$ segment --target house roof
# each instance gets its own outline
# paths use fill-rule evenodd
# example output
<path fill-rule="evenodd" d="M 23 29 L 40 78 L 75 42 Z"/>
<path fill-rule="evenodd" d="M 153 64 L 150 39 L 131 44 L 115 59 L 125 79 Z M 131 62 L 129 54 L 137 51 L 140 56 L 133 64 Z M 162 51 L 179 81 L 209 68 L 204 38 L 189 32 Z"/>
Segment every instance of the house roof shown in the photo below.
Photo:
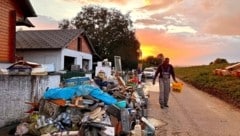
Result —
<path fill-rule="evenodd" d="M 21 25 L 31 27 L 35 27 L 30 21 L 30 20 L 26 18 L 22 18 L 16 21 L 16 23 L 17 26 L 23 26 Z"/>
<path fill-rule="evenodd" d="M 32 49 L 36 50 L 37 49 L 59 49 L 64 48 L 76 37 L 80 35 L 81 35 L 85 38 L 89 45 L 90 49 L 95 56 L 96 54 L 99 58 L 100 57 L 96 52 L 93 46 L 85 32 L 81 29 L 65 29 L 63 30 L 42 30 L 20 31 L 16 32 L 16 49 L 20 50 Z"/>
<path fill-rule="evenodd" d="M 25 17 L 37 17 L 37 16 L 29 0 L 16 0 L 17 4 L 19 5 L 23 12 Z"/>
<path fill-rule="evenodd" d="M 16 0 L 17 5 L 19 5 L 19 6 L 23 12 L 24 16 L 24 17 L 16 21 L 16 25 L 19 26 L 23 25 L 26 26 L 30 27 L 34 27 L 34 25 L 26 18 L 29 17 L 37 17 L 37 16 L 29 0 Z"/>

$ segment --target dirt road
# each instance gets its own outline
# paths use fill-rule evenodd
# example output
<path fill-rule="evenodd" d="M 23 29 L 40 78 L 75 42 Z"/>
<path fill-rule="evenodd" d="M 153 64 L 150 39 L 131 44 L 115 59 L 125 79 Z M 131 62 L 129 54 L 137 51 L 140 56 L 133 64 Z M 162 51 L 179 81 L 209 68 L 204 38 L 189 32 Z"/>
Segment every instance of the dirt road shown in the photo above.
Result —
<path fill-rule="evenodd" d="M 235 108 L 224 102 L 208 94 L 196 89 L 193 87 L 184 83 L 184 87 L 182 93 L 171 92 L 169 99 L 169 108 L 161 109 L 158 100 L 159 93 L 158 92 L 158 84 L 152 85 L 151 80 L 147 80 L 145 84 L 145 90 L 149 91 L 150 96 L 149 101 L 149 106 L 148 110 L 149 120 L 153 122 L 156 127 L 156 136 L 240 136 L 240 110 Z"/>

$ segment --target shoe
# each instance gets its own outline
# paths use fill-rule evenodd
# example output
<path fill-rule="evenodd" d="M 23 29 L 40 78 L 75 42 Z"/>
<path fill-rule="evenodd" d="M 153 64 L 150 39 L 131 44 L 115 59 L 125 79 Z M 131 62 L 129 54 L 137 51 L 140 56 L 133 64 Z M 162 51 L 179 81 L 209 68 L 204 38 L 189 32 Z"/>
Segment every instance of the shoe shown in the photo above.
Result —
<path fill-rule="evenodd" d="M 166 104 L 163 106 L 168 107 L 170 107 Z"/>
<path fill-rule="evenodd" d="M 162 110 L 164 107 L 163 105 L 160 106 Z"/>

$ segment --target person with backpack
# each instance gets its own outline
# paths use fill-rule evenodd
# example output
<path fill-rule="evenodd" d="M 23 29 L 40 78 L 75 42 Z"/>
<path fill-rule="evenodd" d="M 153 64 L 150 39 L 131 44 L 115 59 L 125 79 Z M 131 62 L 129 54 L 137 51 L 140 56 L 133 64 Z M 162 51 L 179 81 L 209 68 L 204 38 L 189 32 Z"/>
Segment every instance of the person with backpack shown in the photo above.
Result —
<path fill-rule="evenodd" d="M 171 75 L 175 83 L 176 82 L 178 81 L 175 78 L 175 74 L 173 66 L 169 63 L 170 59 L 169 58 L 165 58 L 162 64 L 159 64 L 159 65 L 156 72 L 155 71 L 155 75 L 153 79 L 153 85 L 155 85 L 155 81 L 158 75 L 159 75 L 159 87 L 160 91 L 159 96 L 159 102 L 161 106 L 159 106 L 163 109 L 165 107 L 169 107 L 168 104 L 169 95 L 171 87 L 170 89 L 170 77 Z"/>

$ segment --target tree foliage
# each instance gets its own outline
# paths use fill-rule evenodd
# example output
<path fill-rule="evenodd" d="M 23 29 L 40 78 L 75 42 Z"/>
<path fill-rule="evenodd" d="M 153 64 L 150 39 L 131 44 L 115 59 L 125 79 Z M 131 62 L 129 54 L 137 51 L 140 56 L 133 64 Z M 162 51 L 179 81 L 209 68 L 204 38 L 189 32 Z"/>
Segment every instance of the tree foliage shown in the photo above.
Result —
<path fill-rule="evenodd" d="M 218 58 L 214 60 L 214 61 L 210 63 L 210 65 L 213 64 L 221 64 L 228 63 L 228 61 L 226 59 L 222 58 Z"/>
<path fill-rule="evenodd" d="M 59 24 L 59 28 L 64 29 L 69 29 L 70 27 L 70 21 L 66 19 L 63 19 Z"/>
<path fill-rule="evenodd" d="M 157 67 L 158 66 L 160 62 L 158 57 L 150 56 L 149 56 L 143 60 L 143 65 L 144 69 L 146 67 Z"/>
<path fill-rule="evenodd" d="M 121 56 L 123 69 L 126 68 L 136 68 L 139 56 L 139 54 L 137 51 L 140 47 L 139 43 L 135 36 L 135 32 L 132 25 L 132 21 L 130 19 L 129 14 L 124 15 L 119 11 L 115 9 L 108 9 L 103 7 L 91 5 L 90 6 L 86 6 L 82 8 L 82 9 L 70 22 L 65 19 L 59 24 L 59 28 L 64 29 L 68 29 L 71 25 L 78 29 L 84 29 L 89 37 L 95 49 L 99 55 L 103 58 L 108 58 L 112 62 L 114 62 L 114 56 Z"/>

